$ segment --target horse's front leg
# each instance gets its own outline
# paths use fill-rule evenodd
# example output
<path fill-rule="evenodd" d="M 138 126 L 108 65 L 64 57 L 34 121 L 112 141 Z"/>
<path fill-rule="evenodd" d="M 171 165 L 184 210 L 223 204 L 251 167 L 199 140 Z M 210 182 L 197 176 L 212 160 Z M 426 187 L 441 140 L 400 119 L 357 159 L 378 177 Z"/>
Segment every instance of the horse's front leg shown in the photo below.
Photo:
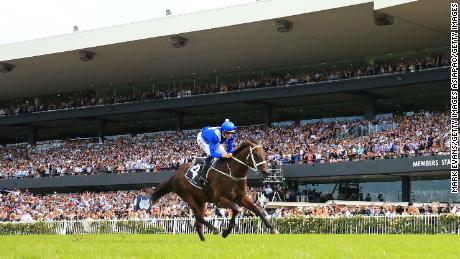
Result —
<path fill-rule="evenodd" d="M 216 204 L 216 205 L 221 208 L 228 208 L 232 210 L 232 215 L 231 219 L 227 228 L 223 230 L 222 235 L 225 238 L 230 234 L 235 224 L 235 219 L 238 213 L 238 205 L 228 199 L 221 196 Z"/>
<path fill-rule="evenodd" d="M 245 195 L 238 205 L 240 205 L 247 209 L 251 211 L 261 218 L 264 223 L 266 227 L 270 229 L 270 233 L 273 234 L 277 234 L 279 233 L 266 218 L 263 214 L 261 210 L 252 202 L 250 197 L 247 195 Z"/>

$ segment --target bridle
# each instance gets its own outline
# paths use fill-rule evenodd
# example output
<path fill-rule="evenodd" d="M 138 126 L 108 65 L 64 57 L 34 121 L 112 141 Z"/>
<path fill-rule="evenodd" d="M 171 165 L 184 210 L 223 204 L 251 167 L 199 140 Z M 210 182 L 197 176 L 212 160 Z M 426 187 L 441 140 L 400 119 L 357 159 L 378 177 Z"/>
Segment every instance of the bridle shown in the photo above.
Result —
<path fill-rule="evenodd" d="M 253 147 L 251 145 L 250 150 L 250 151 L 247 157 L 246 158 L 246 163 L 242 161 L 235 157 L 232 157 L 234 160 L 261 175 L 263 175 L 261 171 L 257 167 L 262 164 L 266 164 L 267 162 L 268 161 L 264 160 L 258 163 L 256 163 L 254 156 L 253 150 L 257 148 L 264 148 L 260 145 L 257 145 Z M 229 173 L 226 173 L 219 170 L 212 166 L 210 168 L 222 174 L 227 176 L 236 181 L 239 181 L 247 179 L 247 175 L 246 177 L 236 177 L 232 176 L 232 173 L 230 168 L 227 162 L 227 166 L 229 170 Z M 250 157 L 251 159 L 254 167 L 249 166 L 249 162 L 248 161 Z"/>
<path fill-rule="evenodd" d="M 250 150 L 250 151 L 247 157 L 246 158 L 246 163 L 242 161 L 237 158 L 233 157 L 232 158 L 239 163 L 245 166 L 259 174 L 262 174 L 262 172 L 258 169 L 259 165 L 263 164 L 267 164 L 267 162 L 268 161 L 264 160 L 258 163 L 256 163 L 254 156 L 253 150 L 257 148 L 264 148 L 260 145 L 257 145 L 253 147 L 251 145 Z M 254 167 L 249 166 L 248 162 L 250 156 Z"/>

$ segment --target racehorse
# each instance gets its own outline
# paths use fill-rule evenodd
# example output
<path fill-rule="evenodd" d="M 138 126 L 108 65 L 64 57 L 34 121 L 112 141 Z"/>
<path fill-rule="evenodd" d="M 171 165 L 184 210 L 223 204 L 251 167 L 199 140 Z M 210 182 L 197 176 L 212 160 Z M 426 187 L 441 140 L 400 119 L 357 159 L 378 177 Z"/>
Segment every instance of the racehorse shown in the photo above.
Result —
<path fill-rule="evenodd" d="M 207 177 L 208 182 L 203 189 L 199 189 L 186 180 L 185 174 L 192 164 L 188 163 L 182 165 L 171 179 L 162 184 L 152 193 L 151 198 L 152 204 L 156 202 L 159 198 L 168 193 L 173 192 L 183 199 L 189 206 L 193 212 L 196 220 L 195 224 L 195 228 L 201 240 L 205 241 L 203 230 L 203 224 L 212 230 L 213 234 L 219 234 L 219 230 L 204 219 L 207 202 L 215 203 L 218 207 L 231 209 L 232 213 L 231 219 L 227 228 L 223 230 L 222 235 L 225 239 L 231 231 L 235 224 L 235 218 L 238 212 L 238 206 L 241 206 L 251 211 L 261 218 L 266 227 L 270 229 L 270 233 L 277 234 L 278 232 L 265 217 L 261 210 L 252 202 L 250 197 L 247 193 L 247 178 L 248 170 L 251 169 L 264 176 L 268 175 L 269 171 L 263 148 L 260 142 L 255 143 L 253 140 L 247 140 L 233 152 L 233 158 L 220 158 L 211 166 L 208 172 Z"/>

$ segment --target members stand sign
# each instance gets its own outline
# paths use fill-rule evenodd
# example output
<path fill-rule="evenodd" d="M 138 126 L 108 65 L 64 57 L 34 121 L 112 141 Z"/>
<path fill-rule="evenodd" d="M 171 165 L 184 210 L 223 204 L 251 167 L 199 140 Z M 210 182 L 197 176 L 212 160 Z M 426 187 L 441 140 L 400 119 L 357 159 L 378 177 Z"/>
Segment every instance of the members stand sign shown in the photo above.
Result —
<path fill-rule="evenodd" d="M 444 159 L 433 159 L 414 161 L 412 162 L 412 166 L 413 168 L 424 167 L 437 167 L 441 165 L 443 166 L 447 166 L 451 164 L 451 163 L 450 159 L 446 158 Z"/>

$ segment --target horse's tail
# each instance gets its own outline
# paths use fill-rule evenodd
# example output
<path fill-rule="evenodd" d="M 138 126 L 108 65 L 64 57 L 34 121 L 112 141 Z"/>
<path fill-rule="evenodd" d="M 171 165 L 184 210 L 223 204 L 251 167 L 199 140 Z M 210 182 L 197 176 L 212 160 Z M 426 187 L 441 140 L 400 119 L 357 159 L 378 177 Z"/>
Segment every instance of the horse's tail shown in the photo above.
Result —
<path fill-rule="evenodd" d="M 151 195 L 151 202 L 152 204 L 156 202 L 157 200 L 166 194 L 171 192 L 172 190 L 172 178 L 166 182 L 159 185 Z"/>

